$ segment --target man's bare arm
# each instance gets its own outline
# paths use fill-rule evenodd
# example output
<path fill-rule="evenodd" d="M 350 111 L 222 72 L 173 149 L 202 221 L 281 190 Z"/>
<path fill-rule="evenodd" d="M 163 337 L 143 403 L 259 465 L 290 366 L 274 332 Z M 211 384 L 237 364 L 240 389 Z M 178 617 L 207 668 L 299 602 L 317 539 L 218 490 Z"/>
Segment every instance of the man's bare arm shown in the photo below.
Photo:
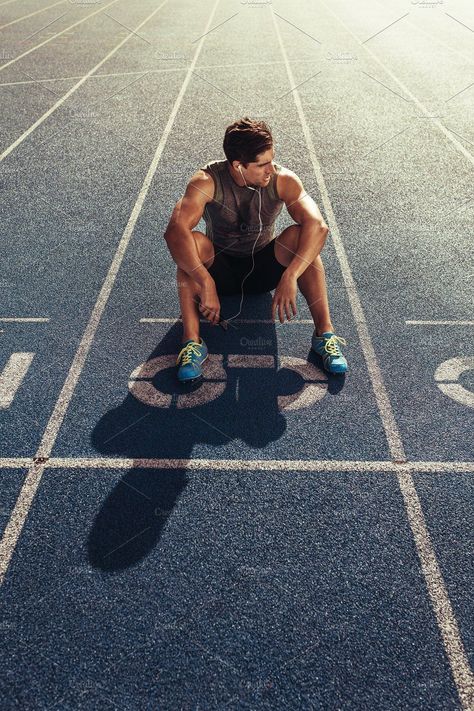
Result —
<path fill-rule="evenodd" d="M 212 200 L 214 195 L 214 182 L 211 176 L 201 170 L 192 177 L 187 186 L 184 196 L 176 203 L 164 236 L 171 254 L 176 264 L 202 286 L 213 279 L 201 261 L 192 232 L 202 217 L 206 204 Z"/>
<path fill-rule="evenodd" d="M 297 279 L 316 258 L 324 246 L 328 232 L 328 228 L 320 211 L 313 199 L 305 191 L 301 181 L 295 173 L 286 169 L 279 188 L 280 197 L 285 201 L 288 212 L 295 221 L 301 228 L 298 247 L 294 257 L 284 273 Z"/>

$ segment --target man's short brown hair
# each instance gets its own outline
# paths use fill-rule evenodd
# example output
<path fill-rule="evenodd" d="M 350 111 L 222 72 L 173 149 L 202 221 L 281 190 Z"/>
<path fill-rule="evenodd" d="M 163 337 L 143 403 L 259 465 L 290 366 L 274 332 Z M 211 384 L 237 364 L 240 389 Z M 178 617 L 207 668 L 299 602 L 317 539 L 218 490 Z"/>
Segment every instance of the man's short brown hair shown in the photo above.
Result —
<path fill-rule="evenodd" d="M 259 121 L 244 117 L 230 125 L 226 128 L 223 146 L 226 157 L 230 164 L 235 160 L 240 161 L 245 168 L 249 162 L 256 162 L 257 156 L 273 147 L 273 141 L 271 131 L 268 125 L 263 121 Z"/>

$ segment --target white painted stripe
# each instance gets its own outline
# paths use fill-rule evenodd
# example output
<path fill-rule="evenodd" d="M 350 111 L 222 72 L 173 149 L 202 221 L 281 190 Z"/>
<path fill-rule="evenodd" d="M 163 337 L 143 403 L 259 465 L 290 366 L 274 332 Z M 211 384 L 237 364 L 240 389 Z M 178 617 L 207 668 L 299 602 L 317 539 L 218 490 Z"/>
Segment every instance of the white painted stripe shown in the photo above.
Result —
<path fill-rule="evenodd" d="M 33 463 L 33 459 L 30 457 L 7 457 L 3 458 L 0 458 L 0 469 L 19 468 L 30 467 Z"/>
<path fill-rule="evenodd" d="M 474 325 L 474 321 L 464 320 L 465 321 L 459 320 L 461 321 L 447 320 L 443 321 L 439 320 L 435 321 L 423 320 L 408 320 L 404 322 L 408 325 L 440 325 L 444 326 L 449 325 L 465 325 L 472 326 Z"/>
<path fill-rule="evenodd" d="M 367 44 L 362 44 L 360 39 L 355 35 L 346 23 L 337 16 L 327 4 L 324 0 L 318 0 L 321 4 L 346 30 L 356 41 L 358 45 L 362 47 L 371 57 L 393 80 L 412 100 L 418 107 L 424 115 L 431 118 L 430 126 L 435 124 L 445 136 L 470 163 L 474 165 L 474 157 L 437 118 L 432 118 L 431 114 L 424 105 L 409 89 L 379 58 L 370 48 Z"/>
<path fill-rule="evenodd" d="M 178 469 L 242 470 L 281 471 L 285 473 L 289 470 L 313 472 L 318 471 L 350 471 L 395 472 L 408 466 L 384 460 L 380 461 L 316 460 L 242 460 L 184 459 L 136 459 L 78 458 L 74 459 L 51 458 L 46 466 L 57 468 L 95 468 L 96 464 L 100 468 L 112 468 L 116 466 L 116 462 L 120 462 L 120 468 L 155 468 Z M 414 467 L 419 471 L 439 472 L 441 466 L 452 471 L 469 472 L 474 472 L 474 462 L 416 462 L 410 464 L 410 469 Z"/>
<path fill-rule="evenodd" d="M 81 79 L 83 75 L 76 75 L 68 77 L 60 77 L 46 78 L 30 80 L 31 79 L 12 82 L 8 82 L 0 83 L 0 87 L 15 86 L 27 85 L 31 84 L 50 83 L 62 81 L 69 81 L 79 79 Z M 98 74 L 93 75 L 88 79 L 97 79 L 112 78 L 126 76 L 142 75 L 145 71 L 130 72 L 122 72 Z M 153 69 L 145 70 L 147 74 L 179 72 L 186 72 L 187 67 L 182 67 L 163 69 Z"/>
<path fill-rule="evenodd" d="M 21 352 L 16 352 L 11 355 L 0 375 L 0 410 L 8 409 L 12 403 L 16 393 L 21 385 L 34 357 L 35 353 Z"/>
<path fill-rule="evenodd" d="M 474 709 L 474 678 L 461 638 L 459 629 L 437 561 L 426 525 L 409 467 L 406 471 L 396 473 L 405 504 L 409 522 L 437 623 L 440 630 L 461 704 L 466 711 Z M 389 446 L 392 459 L 397 461 L 406 460 L 403 445 L 371 340 L 366 320 L 356 288 L 322 173 L 319 164 L 297 89 L 293 89 L 293 95 L 326 213 L 327 219 L 346 287 L 348 297 L 354 316 L 369 374 Z M 290 86 L 296 85 L 281 37 L 275 14 L 271 11 L 279 43 L 285 60 Z M 435 121 L 442 131 L 470 161 L 474 162 L 470 153 L 444 129 L 440 121 Z M 427 113 L 423 106 L 387 68 L 390 75 L 413 99 L 422 110 Z M 385 69 L 386 68 L 364 43 L 363 48 Z M 337 21 L 341 22 L 323 0 L 319 1 Z M 345 24 L 341 23 L 354 38 L 355 36 Z"/>
<path fill-rule="evenodd" d="M 25 80 L 10 82 L 0 83 L 0 87 L 21 85 L 25 84 L 42 83 L 65 81 L 80 79 L 83 75 L 74 75 L 76 76 L 45 78 L 31 80 Z M 253 67 L 260 66 L 267 66 L 283 64 L 283 61 L 277 61 L 273 62 L 244 63 L 215 65 L 200 65 L 200 70 L 207 69 L 217 69 L 243 67 L 249 66 Z M 99 79 L 112 77 L 133 76 L 143 74 L 143 70 L 139 71 L 121 72 L 96 74 L 90 79 Z M 161 69 L 148 69 L 147 74 L 154 74 L 178 72 L 186 72 L 187 66 L 182 67 L 173 67 Z M 301 63 L 314 62 L 314 60 L 303 59 L 299 60 L 292 60 L 293 64 Z"/>
<path fill-rule="evenodd" d="M 347 471 L 393 473 L 404 471 L 430 473 L 440 475 L 454 473 L 467 474 L 474 473 L 474 461 L 412 461 L 401 463 L 385 460 L 264 460 L 212 459 L 124 458 L 84 457 L 51 457 L 42 464 L 43 468 L 66 469 L 130 469 L 141 468 L 164 469 L 185 469 L 218 471 L 227 469 L 234 470 L 279 471 L 286 474 L 288 470 L 311 472 L 334 472 Z M 0 458 L 0 468 L 20 468 L 34 464 L 34 458 L 16 457 Z"/>
<path fill-rule="evenodd" d="M 4 64 L 0 64 L 0 71 L 6 69 L 7 67 L 33 52 L 75 27 L 81 24 L 98 13 L 103 12 L 107 8 L 119 1 L 117 0 L 112 0 L 111 2 L 88 15 L 45 40 L 39 44 L 33 47 Z"/>
<path fill-rule="evenodd" d="M 20 0 L 5 0 L 4 2 L 0 3 L 0 7 L 4 6 L 5 5 L 11 4 L 11 3 L 19 1 Z"/>
<path fill-rule="evenodd" d="M 68 99 L 96 70 L 106 62 L 131 38 L 136 36 L 131 32 L 122 40 L 97 64 L 85 75 L 47 111 L 33 124 L 15 141 L 0 155 L 0 163 L 19 145 L 39 126 Z M 136 29 L 140 28 L 154 16 L 169 0 L 164 0 Z M 104 10 L 114 3 L 110 3 L 103 8 Z M 115 3 L 117 0 L 113 0 Z"/>
<path fill-rule="evenodd" d="M 207 32 L 210 28 L 212 20 L 216 12 L 219 0 L 216 0 L 206 26 L 204 34 L 198 42 L 194 56 L 171 112 L 130 217 L 124 231 L 80 343 L 55 406 L 40 443 L 36 457 L 43 458 L 50 455 L 91 346 L 134 229 L 162 154 L 180 107 L 202 47 Z M 0 584 L 3 583 L 9 564 L 29 511 L 33 499 L 41 480 L 44 464 L 32 466 L 28 472 L 0 544 Z M 133 30 L 136 32 L 162 7 L 163 3 Z"/>
<path fill-rule="evenodd" d="M 289 321 L 285 321 L 283 324 L 277 323 L 271 319 L 235 319 L 232 323 L 251 324 L 271 324 L 280 327 L 284 325 L 297 323 L 300 324 L 313 324 L 313 319 L 292 319 Z M 142 323 L 176 323 L 181 322 L 181 318 L 141 318 L 139 322 Z M 209 323 L 207 319 L 201 317 L 200 322 L 205 324 Z"/>
<path fill-rule="evenodd" d="M 180 468 L 222 470 L 228 469 L 237 470 L 279 470 L 284 472 L 288 470 L 315 472 L 320 471 L 364 471 L 393 473 L 401 471 L 424 472 L 442 475 L 448 473 L 474 473 L 474 461 L 414 461 L 399 463 L 385 460 L 278 460 L 197 459 L 137 458 L 130 459 L 124 458 L 51 457 L 43 464 L 47 468 L 90 468 L 94 469 L 115 468 L 125 469 L 130 468 L 156 468 L 175 469 Z M 25 462 L 32 463 L 33 459 L 19 458 L 8 458 L 0 462 L 12 462 L 11 466 L 17 467 L 18 463 Z"/>
<path fill-rule="evenodd" d="M 411 529 L 415 542 L 423 574 L 438 626 L 440 630 L 454 680 L 462 707 L 466 711 L 472 711 L 474 707 L 474 676 L 470 666 L 467 654 L 463 644 L 458 624 L 434 550 L 416 489 L 411 474 L 407 472 L 397 472 L 398 481 L 403 496 Z"/>
<path fill-rule="evenodd" d="M 0 322 L 18 322 L 39 323 L 43 323 L 51 321 L 49 318 L 37 317 L 0 317 Z"/>
<path fill-rule="evenodd" d="M 227 363 L 228 367 L 239 368 L 269 368 L 271 369 L 275 367 L 275 357 L 272 355 L 232 354 L 227 355 Z"/>
<path fill-rule="evenodd" d="M 41 13 L 51 8 L 64 3 L 68 0 L 58 0 L 58 1 L 46 7 L 42 8 L 27 15 L 22 16 L 5 24 L 0 26 L 0 30 L 17 23 L 22 21 L 33 16 Z"/>
<path fill-rule="evenodd" d="M 336 220 L 325 182 L 313 143 L 310 130 L 305 117 L 298 91 L 295 88 L 292 92 L 311 161 L 325 210 L 332 238 L 340 265 L 349 301 L 351 306 L 365 359 L 380 413 L 381 418 L 389 446 L 392 459 L 398 461 L 406 459 L 402 441 L 397 427 L 380 368 L 378 364 L 365 317 Z M 296 86 L 296 82 L 291 69 L 275 15 L 272 10 L 273 21 L 279 44 L 284 58 L 290 86 Z"/>

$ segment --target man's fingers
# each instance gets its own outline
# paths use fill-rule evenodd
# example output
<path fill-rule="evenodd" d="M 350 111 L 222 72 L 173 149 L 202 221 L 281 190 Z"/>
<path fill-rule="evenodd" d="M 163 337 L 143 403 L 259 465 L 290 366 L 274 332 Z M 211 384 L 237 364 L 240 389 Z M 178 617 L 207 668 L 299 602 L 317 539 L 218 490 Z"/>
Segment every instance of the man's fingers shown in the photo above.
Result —
<path fill-rule="evenodd" d="M 296 304 L 293 300 L 291 303 L 291 305 L 293 312 L 293 316 L 296 316 L 297 314 L 297 309 Z"/>
<path fill-rule="evenodd" d="M 210 319 L 214 325 L 217 325 L 219 321 L 219 312 L 217 311 L 212 311 L 211 309 L 210 314 Z"/>
<path fill-rule="evenodd" d="M 219 320 L 220 309 L 214 310 L 200 303 L 199 309 L 205 318 L 212 322 L 217 324 Z"/>

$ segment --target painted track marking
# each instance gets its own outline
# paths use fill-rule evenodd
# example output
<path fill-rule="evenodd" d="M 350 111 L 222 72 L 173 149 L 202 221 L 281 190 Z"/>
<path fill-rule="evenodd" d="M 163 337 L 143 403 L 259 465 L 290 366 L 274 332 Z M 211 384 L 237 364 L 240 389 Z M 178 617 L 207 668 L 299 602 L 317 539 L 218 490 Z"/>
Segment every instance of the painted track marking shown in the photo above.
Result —
<path fill-rule="evenodd" d="M 31 364 L 35 354 L 26 352 L 16 352 L 11 355 L 6 364 L 3 370 L 0 374 L 0 410 L 8 409 L 14 400 L 15 395 L 22 383 Z"/>

